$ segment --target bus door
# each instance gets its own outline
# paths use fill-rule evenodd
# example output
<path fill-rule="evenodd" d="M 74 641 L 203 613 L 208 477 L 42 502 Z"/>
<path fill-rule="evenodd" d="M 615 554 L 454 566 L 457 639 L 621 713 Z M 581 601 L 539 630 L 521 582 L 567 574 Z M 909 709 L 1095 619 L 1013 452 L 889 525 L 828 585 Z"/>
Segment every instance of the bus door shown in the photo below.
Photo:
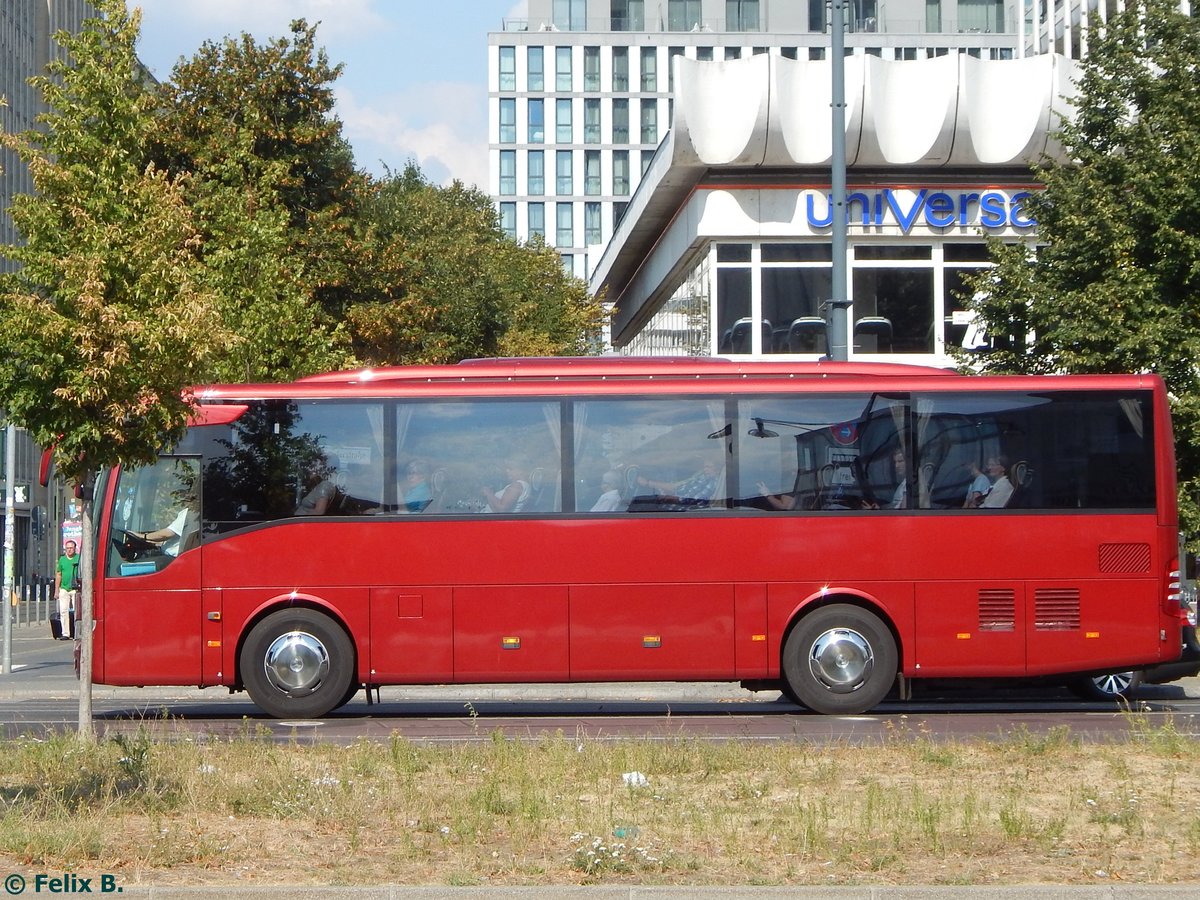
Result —
<path fill-rule="evenodd" d="M 200 458 L 196 456 L 160 456 L 154 465 L 122 470 L 107 520 L 103 601 L 97 612 L 98 652 L 103 653 L 103 682 L 110 684 L 201 684 L 202 637 L 200 523 Z"/>

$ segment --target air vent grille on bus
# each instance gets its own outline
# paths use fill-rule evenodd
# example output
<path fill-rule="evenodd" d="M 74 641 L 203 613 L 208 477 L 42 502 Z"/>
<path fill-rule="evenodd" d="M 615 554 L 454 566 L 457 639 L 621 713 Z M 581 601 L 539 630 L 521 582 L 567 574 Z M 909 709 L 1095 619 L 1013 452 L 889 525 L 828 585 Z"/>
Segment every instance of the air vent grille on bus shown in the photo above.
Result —
<path fill-rule="evenodd" d="M 1015 630 L 1015 593 L 1013 589 L 980 589 L 978 602 L 979 628 L 980 632 L 1010 632 Z"/>
<path fill-rule="evenodd" d="M 1101 573 L 1114 574 L 1148 574 L 1151 570 L 1151 560 L 1150 545 L 1145 543 L 1112 543 L 1099 545 L 1099 569 Z"/>
<path fill-rule="evenodd" d="M 1035 592 L 1035 629 L 1046 631 L 1057 631 L 1078 630 L 1080 626 L 1080 597 L 1078 589 L 1068 588 L 1037 588 Z"/>

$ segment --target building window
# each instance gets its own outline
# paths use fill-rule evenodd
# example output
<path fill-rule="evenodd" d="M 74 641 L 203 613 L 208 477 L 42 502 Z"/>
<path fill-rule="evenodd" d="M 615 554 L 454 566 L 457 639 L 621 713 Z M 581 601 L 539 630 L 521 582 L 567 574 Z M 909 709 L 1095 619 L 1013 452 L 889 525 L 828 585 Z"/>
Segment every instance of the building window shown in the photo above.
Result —
<path fill-rule="evenodd" d="M 964 310 L 972 294 L 966 285 L 966 277 L 991 266 L 987 245 L 980 243 L 945 243 L 942 247 L 944 265 L 942 271 L 942 353 L 948 352 L 948 348 L 963 346 L 972 316 Z"/>
<path fill-rule="evenodd" d="M 645 29 L 644 18 L 644 0 L 611 0 L 611 15 L 610 19 L 612 31 L 641 31 Z"/>
<path fill-rule="evenodd" d="M 629 91 L 629 56 L 627 47 L 613 47 L 613 68 L 612 87 L 613 91 Z"/>
<path fill-rule="evenodd" d="M 698 30 L 701 24 L 701 0 L 668 0 L 668 31 L 687 31 Z"/>
<path fill-rule="evenodd" d="M 594 98 L 584 99 L 584 143 L 591 144 L 601 144 L 601 100 Z"/>
<path fill-rule="evenodd" d="M 780 51 L 782 57 L 795 60 L 798 59 L 798 47 L 782 47 Z"/>
<path fill-rule="evenodd" d="M 808 0 L 808 7 L 809 31 L 815 33 L 821 33 L 826 30 L 828 18 L 827 4 L 827 0 Z"/>
<path fill-rule="evenodd" d="M 516 48 L 511 46 L 500 46 L 499 51 L 499 91 L 516 91 Z"/>
<path fill-rule="evenodd" d="M 726 0 L 726 30 L 733 32 L 760 31 L 759 7 L 759 0 Z"/>
<path fill-rule="evenodd" d="M 855 2 L 848 5 L 846 17 L 849 30 L 853 32 L 876 32 L 878 28 L 877 7 L 877 0 L 855 0 Z M 960 26 L 963 7 L 968 0 L 959 0 Z M 987 0 L 987 2 L 995 2 L 995 0 Z"/>
<path fill-rule="evenodd" d="M 928 245 L 879 245 L 871 244 L 854 247 L 851 305 L 852 339 L 855 353 L 932 353 L 934 349 L 934 273 L 932 261 L 932 248 Z"/>
<path fill-rule="evenodd" d="M 601 204 L 597 202 L 589 202 L 584 204 L 584 211 L 585 245 L 598 245 L 602 241 L 601 218 Z"/>
<path fill-rule="evenodd" d="M 629 196 L 630 190 L 629 150 L 614 150 L 612 158 L 613 180 L 613 194 L 617 196 Z"/>
<path fill-rule="evenodd" d="M 555 27 L 561 30 L 578 31 L 586 30 L 586 0 L 553 0 L 552 20 Z"/>
<path fill-rule="evenodd" d="M 516 98 L 500 98 L 499 103 L 499 143 L 516 143 Z"/>
<path fill-rule="evenodd" d="M 539 98 L 528 100 L 528 143 L 543 143 L 545 138 L 544 129 L 544 100 Z"/>
<path fill-rule="evenodd" d="M 563 196 L 569 196 L 573 194 L 573 153 L 569 150 L 558 150 L 556 154 L 556 194 Z"/>
<path fill-rule="evenodd" d="M 642 144 L 657 144 L 657 99 L 641 99 L 641 123 L 640 138 Z"/>
<path fill-rule="evenodd" d="M 591 196 L 599 196 L 602 192 L 601 165 L 601 156 L 599 150 L 584 150 L 585 174 L 584 194 Z"/>
<path fill-rule="evenodd" d="M 544 203 L 536 202 L 538 203 L 529 203 L 527 208 L 528 222 L 528 235 L 531 239 L 535 237 L 545 240 L 545 207 Z"/>
<path fill-rule="evenodd" d="M 499 195 L 510 196 L 516 194 L 516 150 L 501 150 L 499 160 Z"/>
<path fill-rule="evenodd" d="M 641 69 L 640 78 L 641 92 L 657 92 L 657 47 L 641 47 L 640 52 Z"/>
<path fill-rule="evenodd" d="M 644 176 L 656 154 L 656 150 L 642 150 L 640 155 L 641 157 L 641 162 L 640 169 L 642 176 Z"/>
<path fill-rule="evenodd" d="M 674 71 L 675 67 L 674 62 L 675 58 L 685 56 L 685 52 L 683 47 L 670 47 L 668 50 L 668 91 L 674 93 Z"/>
<path fill-rule="evenodd" d="M 612 140 L 613 144 L 629 144 L 629 99 L 613 99 L 612 104 L 613 131 Z"/>
<path fill-rule="evenodd" d="M 584 47 L 583 91 L 597 91 L 601 90 L 600 65 L 600 47 Z"/>
<path fill-rule="evenodd" d="M 724 56 L 726 60 L 741 59 L 742 52 L 740 47 L 726 47 L 724 50 Z"/>
<path fill-rule="evenodd" d="M 613 226 L 615 228 L 619 226 L 625 215 L 628 207 L 628 202 L 615 202 L 613 205 L 613 215 L 614 219 Z"/>
<path fill-rule="evenodd" d="M 697 47 L 696 54 L 696 59 L 699 61 L 712 61 L 714 57 L 713 54 L 713 47 L 709 46 Z"/>
<path fill-rule="evenodd" d="M 504 202 L 500 204 L 500 227 L 507 238 L 516 239 L 516 204 L 512 202 Z"/>
<path fill-rule="evenodd" d="M 569 92 L 573 89 L 572 68 L 572 47 L 556 47 L 556 90 L 562 92 Z"/>
<path fill-rule="evenodd" d="M 544 47 L 528 47 L 527 52 L 527 87 L 529 91 L 542 91 L 544 87 Z"/>
<path fill-rule="evenodd" d="M 573 205 L 569 203 L 556 203 L 556 246 L 560 248 L 569 248 L 574 246 L 573 233 Z"/>
<path fill-rule="evenodd" d="M 561 143 L 573 143 L 572 113 L 572 101 L 568 99 L 556 99 L 556 142 Z"/>
<path fill-rule="evenodd" d="M 540 150 L 530 150 L 527 156 L 527 180 L 526 189 L 528 194 L 534 196 L 540 196 L 544 194 L 544 152 Z"/>

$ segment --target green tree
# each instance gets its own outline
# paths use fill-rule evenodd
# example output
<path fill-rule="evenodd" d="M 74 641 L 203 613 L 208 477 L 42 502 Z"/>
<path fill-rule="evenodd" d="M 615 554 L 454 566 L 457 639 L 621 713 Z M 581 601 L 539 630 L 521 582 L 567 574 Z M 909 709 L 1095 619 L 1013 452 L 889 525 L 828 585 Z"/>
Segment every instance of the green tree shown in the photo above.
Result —
<path fill-rule="evenodd" d="M 214 380 L 277 380 L 353 363 L 341 321 L 359 265 L 358 206 L 366 188 L 366 177 L 354 170 L 352 153 L 333 114 L 334 98 L 331 86 L 341 72 L 316 45 L 315 28 L 298 19 L 291 24 L 291 36 L 259 44 L 249 35 L 203 44 L 192 59 L 180 62 L 160 91 L 160 114 L 155 120 L 154 162 L 176 175 L 186 174 L 187 198 L 203 235 L 201 251 L 207 287 L 219 298 L 223 320 L 243 339 L 209 373 Z"/>
<path fill-rule="evenodd" d="M 58 472 L 84 489 L 83 621 L 91 619 L 91 484 L 100 466 L 145 463 L 185 428 L 192 403 L 183 390 L 203 373 L 210 359 L 229 348 L 233 338 L 221 325 L 198 263 L 200 236 L 184 196 L 187 180 L 144 164 L 155 102 L 144 86 L 135 51 L 139 14 L 127 15 L 123 0 L 96 0 L 100 18 L 88 20 L 79 35 L 57 34 L 69 59 L 52 64 L 49 76 L 35 79 L 49 111 L 41 118 L 45 129 L 0 138 L 28 163 L 37 193 L 16 198 L 11 215 L 25 242 L 2 250 L 23 267 L 0 283 L 0 404 L 44 446 L 53 446 Z M 90 692 L 91 630 L 84 626 L 79 734 L 92 738 Z"/>
<path fill-rule="evenodd" d="M 433 186 L 411 162 L 401 174 L 391 174 L 374 183 L 370 201 L 364 212 L 364 258 L 374 264 L 363 266 L 354 304 L 346 312 L 358 357 L 372 364 L 449 363 L 465 358 L 501 355 L 557 355 L 585 353 L 594 346 L 603 318 L 602 305 L 587 294 L 585 283 L 566 274 L 557 253 L 539 244 L 519 245 L 501 232 L 493 204 L 487 195 L 456 182 L 447 187 Z"/>
<path fill-rule="evenodd" d="M 996 351 L 971 360 L 987 372 L 1154 372 L 1163 376 L 1170 389 L 1176 431 L 1182 521 L 1189 535 L 1200 535 L 1200 292 L 1200 92 L 1200 22 L 1180 13 L 1172 0 L 1138 0 L 1090 32 L 1088 57 L 1083 61 L 1074 116 L 1062 123 L 1060 137 L 1070 163 L 1043 165 L 1036 174 L 1046 187 L 1031 199 L 1029 208 L 1038 225 L 1036 253 L 1023 246 L 994 247 L 995 268 L 980 274 L 971 287 L 977 292 L 971 304 L 995 341 Z"/>

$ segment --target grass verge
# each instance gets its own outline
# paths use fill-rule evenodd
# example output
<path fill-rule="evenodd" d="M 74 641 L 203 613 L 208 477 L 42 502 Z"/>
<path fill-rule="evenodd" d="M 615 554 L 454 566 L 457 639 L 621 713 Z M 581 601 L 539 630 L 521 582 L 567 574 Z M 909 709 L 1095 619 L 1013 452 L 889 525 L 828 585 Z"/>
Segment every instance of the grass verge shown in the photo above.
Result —
<path fill-rule="evenodd" d="M 282 746 L 256 736 L 161 744 L 145 732 L 84 747 L 71 737 L 10 742 L 0 756 L 0 865 L 17 872 L 112 872 L 125 884 L 615 884 L 962 884 L 1135 882 L 1164 883 L 1195 880 L 1193 862 L 1200 847 L 1200 803 L 1193 790 L 1197 741 L 1168 725 L 1156 728 L 1134 719 L 1130 741 L 1084 745 L 1063 728 L 1043 736 L 1021 731 L 988 741 L 940 742 L 906 731 L 877 746 L 638 740 L 607 744 L 563 735 L 529 744 L 496 736 L 488 743 L 435 748 L 401 739 L 341 746 Z"/>

